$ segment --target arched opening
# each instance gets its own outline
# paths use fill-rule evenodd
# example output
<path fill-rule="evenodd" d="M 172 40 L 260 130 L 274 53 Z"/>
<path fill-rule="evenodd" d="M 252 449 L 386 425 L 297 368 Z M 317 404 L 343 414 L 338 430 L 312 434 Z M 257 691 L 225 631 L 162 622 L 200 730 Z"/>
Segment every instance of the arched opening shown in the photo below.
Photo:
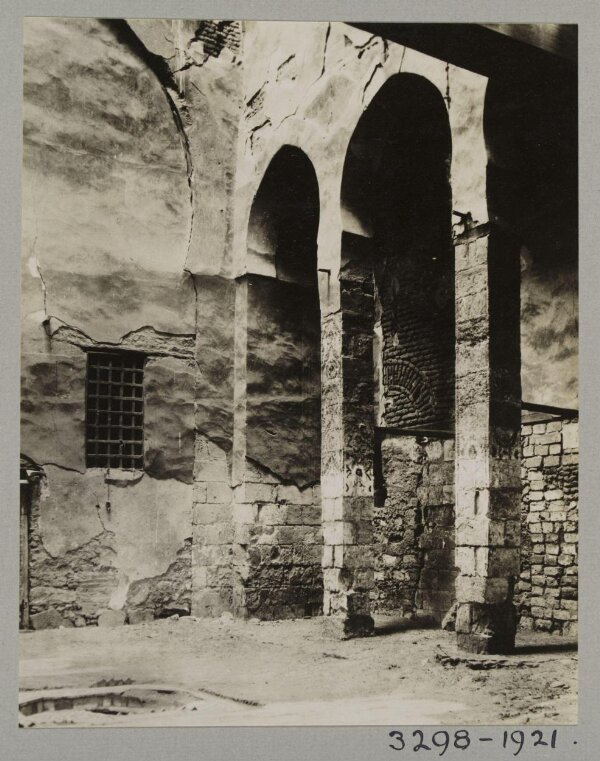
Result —
<path fill-rule="evenodd" d="M 319 192 L 316 174 L 307 156 L 298 148 L 284 145 L 273 158 L 266 171 L 251 208 L 247 241 L 249 261 L 254 272 L 247 275 L 247 349 L 246 458 L 248 466 L 262 481 L 273 485 L 266 505 L 258 510 L 258 529 L 271 537 L 264 552 L 250 553 L 251 572 L 246 584 L 247 609 L 250 614 L 268 618 L 316 614 L 322 610 L 322 579 L 319 536 L 320 508 L 317 488 L 320 476 L 320 316 L 317 274 L 317 238 L 319 219 Z"/>
<path fill-rule="evenodd" d="M 283 146 L 272 159 L 265 173 L 255 197 L 250 212 L 247 240 L 248 254 L 256 260 L 257 254 L 264 262 L 263 272 L 282 281 L 298 283 L 308 287 L 317 285 L 317 238 L 319 219 L 319 192 L 317 179 L 313 166 L 302 150 L 292 146 Z"/>
<path fill-rule="evenodd" d="M 450 134 L 446 109 L 440 93 L 422 77 L 404 74 L 391 78 L 378 93 L 359 122 L 350 142 L 343 175 L 342 200 L 344 230 L 343 259 L 351 258 L 356 236 L 369 239 L 375 278 L 375 310 L 381 333 L 381 353 L 382 375 L 378 416 L 384 425 L 448 428 L 453 418 L 454 359 L 453 282 L 451 227 L 451 191 L 449 182 Z"/>
<path fill-rule="evenodd" d="M 454 268 L 451 226 L 451 191 L 449 177 L 451 142 L 448 114 L 442 95 L 430 82 L 418 75 L 398 74 L 387 81 L 364 112 L 351 138 L 344 167 L 342 186 L 342 273 L 370 266 L 374 281 L 372 410 L 376 424 L 374 467 L 375 516 L 374 522 L 375 580 L 374 609 L 407 612 L 423 611 L 440 619 L 452 602 L 454 580 L 453 446 L 455 355 L 454 314 Z"/>
<path fill-rule="evenodd" d="M 568 407 L 577 407 L 577 276 L 578 260 L 577 87 L 573 73 L 557 68 L 550 77 L 546 69 L 537 72 L 534 66 L 525 71 L 507 72 L 505 77 L 491 80 L 486 91 L 485 116 L 485 135 L 489 158 L 488 171 L 488 202 L 490 218 L 498 232 L 511 237 L 521 252 L 521 375 L 524 400 L 541 404 Z"/>
<path fill-rule="evenodd" d="M 515 368 L 514 376 L 521 379 L 522 394 L 520 571 L 515 588 L 514 599 L 521 628 L 567 633 L 577 628 L 578 567 L 577 554 L 578 522 L 578 252 L 578 159 L 576 70 L 554 61 L 551 66 L 534 66 L 506 72 L 502 78 L 493 78 L 487 87 L 485 109 L 485 134 L 488 153 L 488 206 L 492 224 L 491 243 L 496 237 L 497 247 L 510 245 L 517 278 L 520 258 L 520 281 L 513 286 L 515 332 L 520 329 L 520 368 Z M 556 504 L 569 506 L 567 511 L 558 511 L 550 533 L 542 522 Z M 553 601 L 553 608 L 541 610 L 535 600 L 546 596 Z M 502 313 L 501 331 L 506 323 L 506 308 Z M 540 536 L 543 536 L 545 551 L 540 553 Z M 507 251 L 501 249 L 503 261 L 507 259 Z"/>

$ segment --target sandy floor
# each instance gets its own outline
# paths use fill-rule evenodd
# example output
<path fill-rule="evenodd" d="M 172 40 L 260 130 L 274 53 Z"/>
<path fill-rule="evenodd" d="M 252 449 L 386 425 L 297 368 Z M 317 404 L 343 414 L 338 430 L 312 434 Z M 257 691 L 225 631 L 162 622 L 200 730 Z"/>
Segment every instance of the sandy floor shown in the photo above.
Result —
<path fill-rule="evenodd" d="M 453 634 L 434 629 L 409 629 L 393 619 L 379 618 L 376 637 L 339 641 L 327 627 L 326 618 L 276 622 L 239 621 L 223 618 L 215 620 L 182 618 L 108 629 L 92 627 L 21 633 L 21 699 L 35 695 L 34 691 L 59 688 L 62 696 L 107 680 L 168 687 L 181 693 L 149 710 L 112 715 L 79 709 L 41 712 L 28 717 L 24 724 L 159 726 L 196 725 L 231 725 L 440 724 L 567 724 L 576 722 L 577 654 L 574 640 L 537 633 L 520 633 L 516 654 L 506 658 L 471 657 L 458 661 Z"/>

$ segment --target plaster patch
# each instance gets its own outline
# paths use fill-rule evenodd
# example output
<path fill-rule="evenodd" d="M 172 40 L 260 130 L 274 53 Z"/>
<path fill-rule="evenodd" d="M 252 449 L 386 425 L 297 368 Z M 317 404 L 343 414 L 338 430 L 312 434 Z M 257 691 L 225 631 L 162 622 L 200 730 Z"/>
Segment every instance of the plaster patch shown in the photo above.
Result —
<path fill-rule="evenodd" d="M 48 482 L 47 489 L 40 502 L 40 532 L 45 548 L 55 558 L 81 546 L 106 530 L 114 534 L 115 566 L 123 579 L 134 580 L 164 573 L 191 530 L 192 486 L 173 480 L 161 481 L 146 476 L 126 488 L 117 488 L 106 482 L 106 472 L 99 469 L 92 469 L 83 474 L 76 473 L 52 466 L 46 466 Z"/>

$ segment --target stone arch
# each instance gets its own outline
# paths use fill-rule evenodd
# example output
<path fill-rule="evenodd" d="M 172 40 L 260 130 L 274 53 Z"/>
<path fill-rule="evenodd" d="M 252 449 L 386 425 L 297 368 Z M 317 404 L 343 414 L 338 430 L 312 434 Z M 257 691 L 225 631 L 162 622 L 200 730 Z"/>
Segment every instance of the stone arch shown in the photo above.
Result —
<path fill-rule="evenodd" d="M 451 427 L 454 416 L 454 281 L 450 185 L 451 135 L 447 109 L 440 91 L 426 78 L 412 74 L 396 74 L 385 82 L 361 116 L 348 143 L 341 183 L 342 236 L 339 280 L 342 395 L 343 480 L 342 507 L 333 515 L 342 517 L 349 540 L 340 553 L 336 545 L 332 556 L 346 558 L 352 585 L 341 585 L 337 562 L 329 571 L 326 564 L 332 553 L 325 547 L 326 610 L 346 610 L 353 628 L 368 628 L 368 612 L 373 598 L 381 609 L 415 612 L 416 606 L 441 618 L 447 609 L 454 578 L 454 557 L 450 540 L 443 568 L 444 576 L 430 585 L 437 595 L 424 602 L 418 599 L 420 575 L 425 568 L 425 554 L 416 543 L 424 508 L 435 507 L 445 518 L 444 532 L 454 534 L 441 495 L 441 484 L 436 490 L 417 489 L 428 473 L 428 457 L 442 451 L 441 441 L 426 451 L 419 430 Z M 335 543 L 340 535 L 335 521 L 323 533 Z M 444 469 L 431 478 L 454 478 L 451 460 Z M 329 427 L 327 411 L 334 403 L 324 403 L 324 440 Z M 376 522 L 371 508 L 378 507 Z M 392 442 L 381 437 L 397 436 Z"/>
<path fill-rule="evenodd" d="M 301 149 L 286 144 L 271 158 L 251 205 L 247 235 L 247 274 L 239 279 L 237 299 L 238 329 L 245 323 L 246 337 L 244 351 L 237 351 L 236 460 L 243 460 L 243 467 L 236 477 L 246 485 L 237 499 L 247 500 L 239 514 L 253 513 L 252 537 L 266 535 L 256 548 L 241 544 L 240 551 L 248 567 L 241 580 L 246 613 L 262 618 L 282 618 L 317 614 L 322 611 L 323 588 L 321 564 L 319 495 L 321 438 L 320 317 L 317 271 L 317 239 L 319 220 L 319 187 L 312 163 Z M 243 389 L 239 380 L 245 376 Z"/>
<path fill-rule="evenodd" d="M 492 77 L 487 88 L 484 115 L 484 132 L 488 154 L 487 181 L 490 230 L 490 270 L 499 283 L 495 314 L 502 313 L 493 330 L 498 346 L 495 356 L 504 356 L 505 347 L 510 340 L 521 349 L 512 353 L 513 362 L 497 384 L 503 397 L 517 402 L 510 411 L 497 403 L 496 417 L 502 414 L 491 444 L 491 456 L 521 461 L 523 491 L 514 502 L 512 519 L 520 520 L 521 531 L 513 538 L 513 544 L 520 544 L 520 553 L 513 566 L 514 601 L 519 627 L 551 629 L 569 627 L 568 617 L 576 615 L 573 610 L 540 616 L 534 596 L 545 593 L 544 584 L 551 584 L 558 600 L 577 596 L 577 575 L 566 567 L 557 578 L 547 562 L 550 550 L 562 554 L 569 527 L 577 527 L 575 502 L 570 502 L 569 523 L 556 523 L 556 547 L 547 548 L 540 562 L 534 552 L 543 509 L 554 503 L 532 501 L 539 495 L 530 491 L 534 478 L 555 488 L 555 473 L 567 473 L 577 458 L 561 456 L 561 447 L 550 448 L 550 457 L 537 458 L 539 444 L 550 439 L 564 442 L 567 429 L 576 430 L 578 425 L 527 410 L 527 403 L 568 408 L 578 407 L 578 186 L 577 95 L 576 69 L 555 60 L 551 69 L 545 66 L 508 67 L 501 77 Z M 577 554 L 570 556 L 576 569 Z M 524 402 L 520 415 L 518 401 Z"/>
<path fill-rule="evenodd" d="M 308 283 L 317 279 L 317 238 L 319 222 L 319 189 L 317 176 L 311 161 L 300 148 L 287 144 L 278 150 L 268 164 L 250 208 L 246 240 L 249 270 L 285 281 Z"/>
<path fill-rule="evenodd" d="M 450 180 L 451 138 L 448 114 L 441 92 L 428 80 L 416 74 L 398 74 L 388 79 L 375 96 L 359 121 L 349 142 L 343 173 L 341 193 L 342 219 L 342 270 L 353 269 L 360 259 L 373 271 L 375 282 L 375 322 L 381 343 L 374 361 L 381 365 L 377 383 L 380 401 L 379 424 L 410 426 L 449 427 L 453 419 L 454 355 L 453 254 L 451 232 L 451 193 Z M 392 369 L 401 366 L 414 368 L 424 389 L 418 394 L 396 382 L 401 376 Z"/>
<path fill-rule="evenodd" d="M 578 320 L 577 315 L 578 226 L 577 91 L 574 73 L 567 66 L 557 67 L 552 77 L 532 65 L 528 70 L 508 71 L 504 77 L 491 79 L 486 92 L 484 116 L 484 132 L 488 154 L 487 195 L 493 237 L 504 250 L 508 242 L 521 253 L 521 372 L 524 401 L 567 407 L 577 407 Z"/>

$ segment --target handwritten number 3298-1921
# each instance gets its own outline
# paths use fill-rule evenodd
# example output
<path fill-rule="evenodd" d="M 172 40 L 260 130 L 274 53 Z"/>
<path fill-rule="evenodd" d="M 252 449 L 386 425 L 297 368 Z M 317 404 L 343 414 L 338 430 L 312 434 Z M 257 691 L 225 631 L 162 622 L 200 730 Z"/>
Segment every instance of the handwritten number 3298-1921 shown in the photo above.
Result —
<path fill-rule="evenodd" d="M 543 732 L 538 730 L 531 731 L 528 735 L 523 730 L 504 731 L 498 740 L 492 737 L 477 737 L 472 739 L 467 729 L 460 729 L 453 732 L 442 730 L 435 731 L 426 742 L 425 734 L 420 730 L 414 730 L 412 734 L 413 742 L 405 738 L 403 732 L 399 730 L 393 730 L 388 734 L 392 741 L 388 746 L 394 750 L 400 751 L 410 747 L 414 751 L 424 751 L 439 750 L 438 756 L 443 756 L 450 747 L 465 751 L 473 742 L 495 744 L 499 740 L 502 747 L 513 751 L 512 755 L 516 757 L 531 740 L 531 747 L 543 746 L 556 749 L 557 730 L 551 731 L 549 739 L 545 739 Z"/>

